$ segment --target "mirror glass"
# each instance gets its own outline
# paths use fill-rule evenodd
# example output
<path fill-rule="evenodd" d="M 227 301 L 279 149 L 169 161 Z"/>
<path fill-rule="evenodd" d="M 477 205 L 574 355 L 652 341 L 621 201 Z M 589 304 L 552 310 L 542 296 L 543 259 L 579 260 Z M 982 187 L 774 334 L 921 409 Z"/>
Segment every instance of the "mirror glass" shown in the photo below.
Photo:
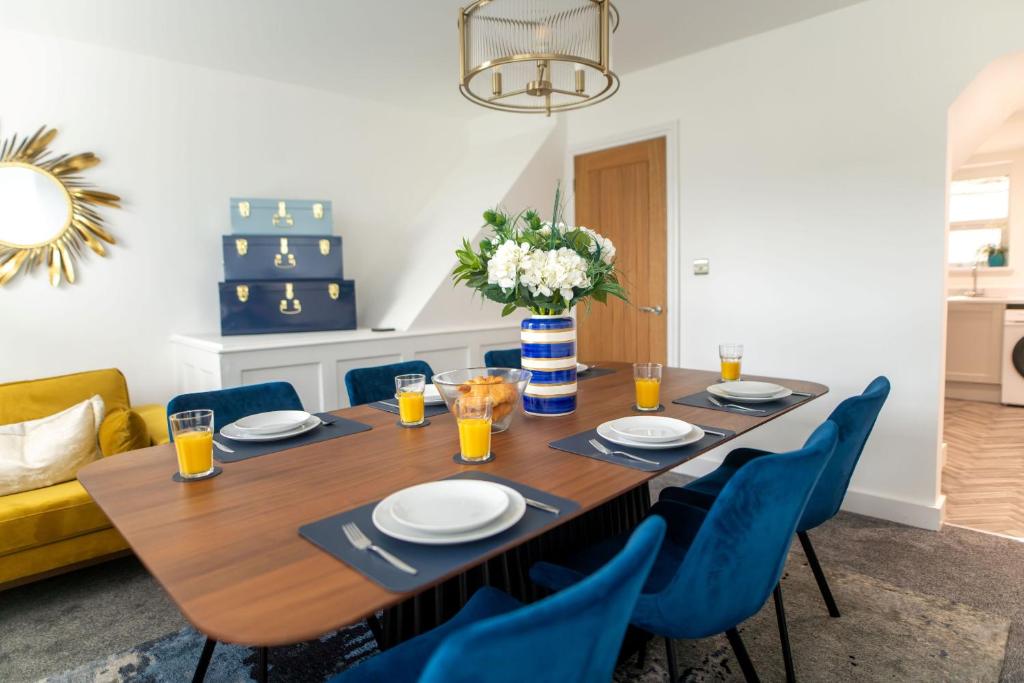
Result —
<path fill-rule="evenodd" d="M 69 224 L 72 208 L 69 196 L 61 183 L 56 178 L 42 170 L 29 165 L 18 163 L 0 163 L 0 236 L 0 242 L 15 246 L 26 247 L 48 242 L 57 238 Z"/>

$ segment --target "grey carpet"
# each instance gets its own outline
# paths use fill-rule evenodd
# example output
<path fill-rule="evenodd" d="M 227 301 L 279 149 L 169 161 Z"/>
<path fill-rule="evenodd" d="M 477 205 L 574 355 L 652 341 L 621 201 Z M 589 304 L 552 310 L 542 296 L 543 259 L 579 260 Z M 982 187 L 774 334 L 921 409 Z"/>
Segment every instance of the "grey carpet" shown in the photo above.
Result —
<path fill-rule="evenodd" d="M 797 680 L 841 682 L 894 680 L 927 683 L 938 681 L 998 681 L 1009 628 L 1008 620 L 945 599 L 899 590 L 891 585 L 863 575 L 841 571 L 830 572 L 830 584 L 843 616 L 837 619 L 829 618 L 808 566 L 799 551 L 792 554 L 782 583 Z M 743 681 L 737 662 L 725 636 L 674 643 L 682 681 Z M 771 599 L 761 612 L 743 624 L 739 632 L 762 681 L 785 681 L 785 675 L 773 603 Z M 628 665 L 619 668 L 615 683 L 664 683 L 667 679 L 663 640 L 652 643 L 644 670 Z"/>
<path fill-rule="evenodd" d="M 812 535 L 845 615 L 856 619 L 830 620 L 825 616 L 799 549 L 793 551 L 784 583 L 800 680 L 926 680 L 913 672 L 931 673 L 931 680 L 991 680 L 998 669 L 1000 631 L 1009 623 L 1009 635 L 1000 678 L 1006 681 L 1024 680 L 1024 544 L 951 527 L 935 533 L 842 513 Z M 126 558 L 0 594 L 0 681 L 32 681 L 78 669 L 77 677 L 62 680 L 114 680 L 118 677 L 96 677 L 111 655 L 137 653 L 142 642 L 163 652 L 179 652 L 187 669 L 188 655 L 198 656 L 198 645 L 186 639 L 195 637 L 157 584 L 134 559 Z M 725 680 L 736 674 L 729 650 L 712 639 L 677 645 L 682 668 L 689 667 L 688 680 Z M 767 610 L 743 627 L 756 663 L 770 681 L 781 670 L 772 612 Z M 881 657 L 872 660 L 871 634 L 857 629 L 881 621 L 896 627 L 912 629 L 914 644 L 902 649 L 897 642 Z M 659 668 L 661 649 L 655 646 L 647 670 L 623 669 L 626 680 L 645 680 Z M 231 659 L 243 667 L 247 652 L 218 651 L 226 667 Z M 365 646 L 357 634 L 341 648 L 350 654 Z M 943 659 L 938 667 L 918 667 L 928 655 Z M 951 625 L 943 636 L 940 625 L 926 623 L 930 614 Z M 683 481 L 676 475 L 665 475 L 654 486 Z M 806 643 L 830 643 L 825 655 Z M 966 674 L 960 663 L 973 661 L 974 674 Z M 878 671 L 879 661 L 897 669 Z"/>

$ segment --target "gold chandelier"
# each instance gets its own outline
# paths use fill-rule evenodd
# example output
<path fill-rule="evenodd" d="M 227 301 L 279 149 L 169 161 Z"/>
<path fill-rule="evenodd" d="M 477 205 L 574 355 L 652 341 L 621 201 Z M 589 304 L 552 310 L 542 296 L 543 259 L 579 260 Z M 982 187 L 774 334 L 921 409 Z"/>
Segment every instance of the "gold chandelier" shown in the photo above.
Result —
<path fill-rule="evenodd" d="M 610 67 L 610 35 L 618 27 L 618 12 L 609 0 L 478 0 L 459 10 L 458 23 L 460 42 L 460 91 L 469 100 L 486 107 L 510 112 L 547 114 L 585 107 L 608 98 L 618 90 L 619 80 Z"/>

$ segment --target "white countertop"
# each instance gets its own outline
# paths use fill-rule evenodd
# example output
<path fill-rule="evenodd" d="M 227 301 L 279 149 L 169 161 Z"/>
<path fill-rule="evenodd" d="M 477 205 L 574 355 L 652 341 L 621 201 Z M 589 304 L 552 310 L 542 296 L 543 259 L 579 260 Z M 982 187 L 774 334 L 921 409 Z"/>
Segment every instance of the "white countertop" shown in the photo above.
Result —
<path fill-rule="evenodd" d="M 947 302 L 952 303 L 987 304 L 1005 305 L 1012 304 L 1024 304 L 1024 290 L 1007 287 L 991 287 L 987 288 L 982 288 L 980 296 L 969 297 L 959 293 L 964 290 L 955 290 L 956 294 L 951 293 L 947 295 Z"/>
<path fill-rule="evenodd" d="M 373 341 L 382 339 L 450 334 L 459 335 L 472 331 L 493 330 L 518 330 L 519 325 L 516 321 L 503 324 L 435 329 L 417 329 L 382 332 L 374 332 L 367 328 L 345 331 L 304 332 L 296 333 L 222 336 L 215 334 L 175 334 L 170 338 L 172 343 L 219 353 L 232 353 L 246 351 L 330 344 Z"/>
<path fill-rule="evenodd" d="M 983 294 L 979 296 L 969 297 L 961 295 L 952 295 L 947 297 L 947 303 L 985 304 L 997 305 L 1020 304 L 1024 304 L 1024 297 L 991 296 Z"/>

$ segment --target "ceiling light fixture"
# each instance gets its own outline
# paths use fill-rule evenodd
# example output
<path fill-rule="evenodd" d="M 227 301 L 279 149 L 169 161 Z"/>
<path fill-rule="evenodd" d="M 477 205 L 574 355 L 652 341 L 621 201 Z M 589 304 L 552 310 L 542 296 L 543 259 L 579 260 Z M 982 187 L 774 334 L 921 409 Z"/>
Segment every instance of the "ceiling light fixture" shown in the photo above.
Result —
<path fill-rule="evenodd" d="M 467 99 L 485 107 L 511 112 L 548 114 L 585 107 L 608 98 L 618 90 L 619 80 L 610 67 L 610 36 L 618 27 L 618 12 L 609 0 L 477 0 L 458 12 L 460 46 L 460 90 Z"/>

